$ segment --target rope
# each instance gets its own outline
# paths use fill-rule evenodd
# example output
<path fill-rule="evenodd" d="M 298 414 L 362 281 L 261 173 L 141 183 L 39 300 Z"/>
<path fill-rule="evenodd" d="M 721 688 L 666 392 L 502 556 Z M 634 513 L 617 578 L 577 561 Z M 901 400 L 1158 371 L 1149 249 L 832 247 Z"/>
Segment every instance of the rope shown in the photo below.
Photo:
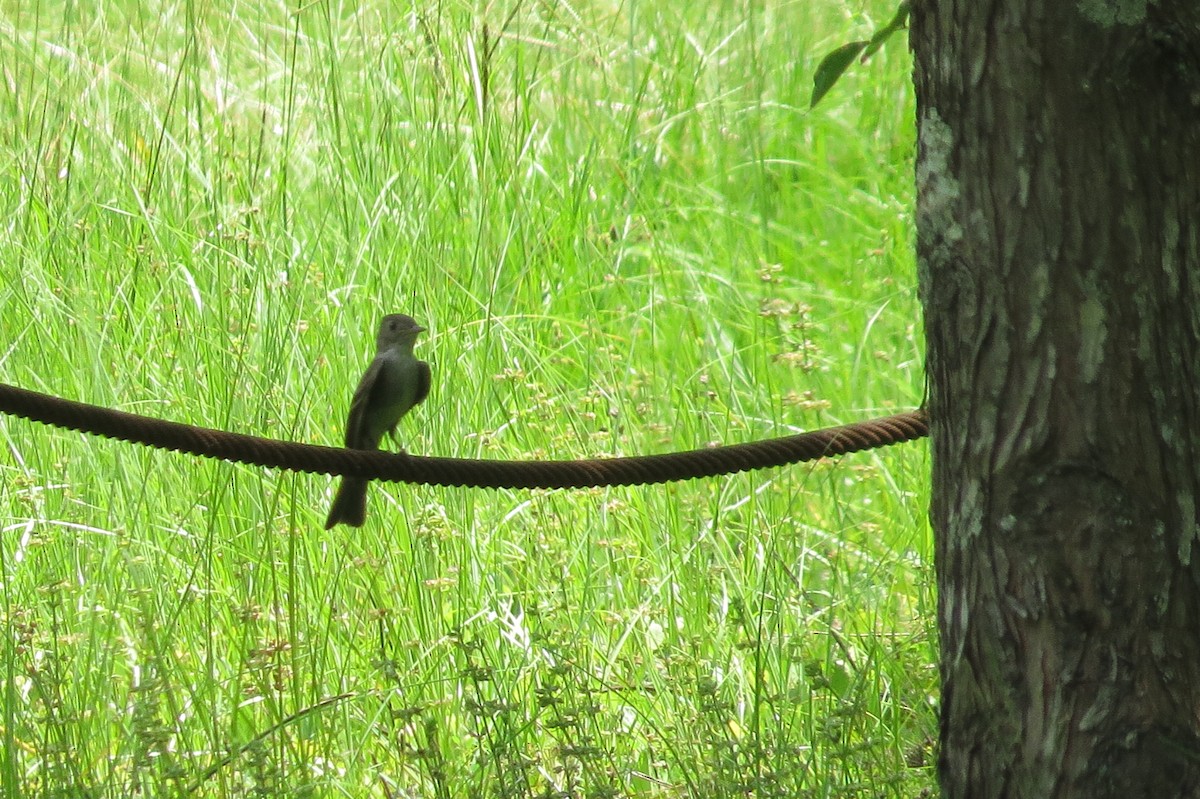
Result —
<path fill-rule="evenodd" d="M 780 466 L 882 447 L 928 436 L 928 421 L 922 410 L 775 439 L 659 455 L 564 461 L 504 461 L 427 457 L 329 447 L 274 440 L 167 421 L 59 398 L 0 383 L 0 412 L 49 425 L 158 448 L 239 463 L 310 473 L 352 476 L 385 481 L 482 488 L 576 488 L 653 484 L 729 474 Z"/>

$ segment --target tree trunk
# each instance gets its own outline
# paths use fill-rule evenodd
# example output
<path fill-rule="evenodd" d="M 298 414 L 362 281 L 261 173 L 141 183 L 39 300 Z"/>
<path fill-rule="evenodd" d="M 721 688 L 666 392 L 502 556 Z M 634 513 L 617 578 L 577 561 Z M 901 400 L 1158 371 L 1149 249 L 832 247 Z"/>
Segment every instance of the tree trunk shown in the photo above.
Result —
<path fill-rule="evenodd" d="M 1200 4 L 1194 0 L 914 0 L 911 18 L 918 114 L 917 209 L 919 279 L 926 320 L 933 469 L 932 520 L 936 539 L 942 683 L 940 779 L 946 799 L 998 797 L 1200 797 L 1200 116 Z"/>

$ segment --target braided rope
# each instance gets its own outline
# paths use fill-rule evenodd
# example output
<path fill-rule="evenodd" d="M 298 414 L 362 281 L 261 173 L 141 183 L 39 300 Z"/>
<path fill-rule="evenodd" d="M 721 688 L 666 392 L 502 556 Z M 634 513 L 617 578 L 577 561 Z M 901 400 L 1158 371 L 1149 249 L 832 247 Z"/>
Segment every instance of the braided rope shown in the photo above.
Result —
<path fill-rule="evenodd" d="M 575 488 L 653 484 L 729 474 L 792 464 L 914 440 L 928 435 L 928 420 L 921 410 L 774 439 L 659 455 L 562 461 L 505 461 L 428 457 L 338 448 L 279 441 L 157 419 L 73 401 L 0 383 L 0 412 L 45 424 L 157 448 L 252 465 L 310 473 L 353 476 L 386 481 L 483 488 Z"/>

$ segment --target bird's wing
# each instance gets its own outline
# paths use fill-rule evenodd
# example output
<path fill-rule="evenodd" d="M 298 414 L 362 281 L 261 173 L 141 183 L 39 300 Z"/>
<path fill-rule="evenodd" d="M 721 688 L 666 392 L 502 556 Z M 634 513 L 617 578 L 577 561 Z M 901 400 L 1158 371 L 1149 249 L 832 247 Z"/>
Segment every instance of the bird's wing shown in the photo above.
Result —
<path fill-rule="evenodd" d="M 431 371 L 428 363 L 423 361 L 417 361 L 417 385 L 413 403 L 414 406 L 421 403 L 427 396 L 429 392 L 431 384 Z"/>
<path fill-rule="evenodd" d="M 378 382 L 377 378 L 381 369 L 381 362 L 380 358 L 374 358 L 361 378 L 352 399 L 347 425 L 345 441 L 345 446 L 349 448 L 373 449 L 378 447 L 378 442 L 369 442 L 364 440 L 365 435 L 364 422 L 367 409 L 372 405 L 372 396 Z"/>

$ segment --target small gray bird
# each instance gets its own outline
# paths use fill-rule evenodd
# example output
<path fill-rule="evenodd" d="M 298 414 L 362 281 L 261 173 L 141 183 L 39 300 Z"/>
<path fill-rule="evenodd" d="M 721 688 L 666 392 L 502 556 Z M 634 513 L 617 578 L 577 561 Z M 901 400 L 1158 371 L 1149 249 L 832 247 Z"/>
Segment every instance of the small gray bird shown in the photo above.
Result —
<path fill-rule="evenodd" d="M 430 389 L 430 366 L 414 356 L 413 349 L 417 336 L 426 329 L 407 315 L 396 314 L 383 317 L 377 337 L 377 352 L 360 381 L 352 399 L 345 438 L 347 448 L 377 450 L 385 432 L 393 436 L 398 421 L 413 407 L 425 399 Z M 343 479 L 332 504 L 325 526 L 326 531 L 340 522 L 358 528 L 365 522 L 367 480 L 347 476 Z"/>

